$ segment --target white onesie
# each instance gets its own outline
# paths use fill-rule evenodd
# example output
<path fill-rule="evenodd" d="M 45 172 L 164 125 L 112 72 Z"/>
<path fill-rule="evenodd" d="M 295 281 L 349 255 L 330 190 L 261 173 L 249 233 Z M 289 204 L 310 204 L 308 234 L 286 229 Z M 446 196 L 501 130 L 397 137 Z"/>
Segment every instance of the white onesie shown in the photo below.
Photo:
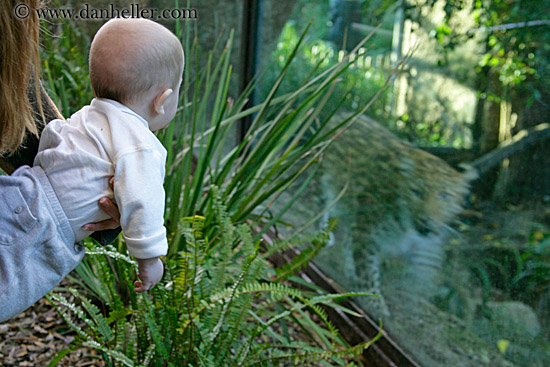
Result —
<path fill-rule="evenodd" d="M 166 255 L 168 248 L 163 218 L 165 197 L 163 186 L 167 151 L 149 129 L 147 121 L 127 107 L 113 100 L 96 98 L 92 100 L 91 104 L 82 108 L 66 120 L 53 120 L 45 128 L 40 138 L 39 149 L 33 165 L 43 167 L 75 234 L 75 240 L 80 241 L 92 233 L 81 228 L 84 224 L 108 219 L 107 215 L 98 207 L 98 200 L 105 196 L 114 198 L 121 215 L 120 223 L 129 253 L 137 259 L 146 259 Z M 114 194 L 108 185 L 108 179 L 114 176 Z"/>

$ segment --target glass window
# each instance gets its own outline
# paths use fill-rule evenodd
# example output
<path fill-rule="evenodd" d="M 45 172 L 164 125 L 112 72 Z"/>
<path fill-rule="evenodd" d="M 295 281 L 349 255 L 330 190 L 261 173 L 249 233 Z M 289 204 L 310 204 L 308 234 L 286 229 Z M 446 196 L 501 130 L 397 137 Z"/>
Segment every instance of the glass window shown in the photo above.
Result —
<path fill-rule="evenodd" d="M 264 25 L 258 68 L 266 72 L 257 91 L 258 100 L 264 100 L 310 19 L 314 19 L 303 44 L 279 90 L 279 94 L 293 92 L 306 81 L 331 67 L 355 50 L 351 65 L 337 84 L 318 121 L 330 120 L 328 127 L 337 125 L 369 104 L 369 108 L 327 148 L 314 179 L 283 220 L 295 227 L 280 225 L 278 229 L 289 236 L 316 215 L 320 219 L 308 230 L 313 234 L 338 217 L 338 228 L 331 233 L 329 243 L 314 260 L 320 268 L 346 290 L 376 293 L 380 297 L 359 297 L 355 299 L 371 317 L 383 320 L 384 328 L 421 366 L 545 366 L 550 364 L 549 326 L 550 274 L 550 207 L 548 144 L 538 143 L 507 157 L 510 150 L 498 150 L 505 154 L 493 160 L 479 160 L 520 131 L 544 122 L 549 113 L 548 67 L 549 26 L 512 25 L 497 32 L 487 27 L 513 23 L 522 16 L 541 16 L 536 5 L 519 11 L 494 3 L 373 0 L 295 0 L 291 12 L 281 15 L 275 2 L 261 1 L 260 23 Z M 281 196 L 278 206 L 291 199 L 296 187 Z M 359 45 L 368 34 L 371 39 Z"/>

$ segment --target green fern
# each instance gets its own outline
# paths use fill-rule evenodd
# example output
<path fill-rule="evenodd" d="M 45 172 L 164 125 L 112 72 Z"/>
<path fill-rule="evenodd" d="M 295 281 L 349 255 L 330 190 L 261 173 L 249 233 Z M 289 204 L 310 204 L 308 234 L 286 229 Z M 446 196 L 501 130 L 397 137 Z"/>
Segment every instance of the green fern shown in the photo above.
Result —
<path fill-rule="evenodd" d="M 279 242 L 272 248 L 261 246 L 261 236 L 275 224 L 292 203 L 268 220 L 256 211 L 268 199 L 292 185 L 308 168 L 315 166 L 334 131 L 323 130 L 329 119 L 322 121 L 310 140 L 304 140 L 305 133 L 319 116 L 341 75 L 350 65 L 349 57 L 297 88 L 295 92 L 274 97 L 305 36 L 305 31 L 264 103 L 245 110 L 245 104 L 254 84 L 232 103 L 226 102 L 231 72 L 230 60 L 232 34 L 220 56 L 209 53 L 205 68 L 192 74 L 192 67 L 185 68 L 181 110 L 172 125 L 157 134 L 168 151 L 166 189 L 167 199 L 165 216 L 169 243 L 164 279 L 149 294 L 135 294 L 132 283 L 136 276 L 136 263 L 126 255 L 125 244 L 120 237 L 113 247 L 103 248 L 91 240 L 86 241 L 87 254 L 74 279 L 88 290 L 89 294 L 73 291 L 74 303 L 58 293 L 48 297 L 69 327 L 77 336 L 75 343 L 99 350 L 108 366 L 187 366 L 274 365 L 293 356 L 302 360 L 329 360 L 336 365 L 346 365 L 346 356 L 353 358 L 355 352 L 369 345 L 351 348 L 340 337 L 321 306 L 342 308 L 335 302 L 343 296 L 325 297 L 296 289 L 283 282 L 305 266 L 324 245 L 333 223 L 319 235 Z M 75 80 L 76 68 L 59 82 L 51 77 L 71 61 L 64 57 L 54 66 L 55 53 L 43 69 L 48 73 L 50 90 L 66 109 L 70 104 L 66 86 Z M 240 118 L 254 114 L 254 121 L 243 141 L 227 154 L 224 149 L 229 131 Z M 307 244 L 301 254 L 281 269 L 273 269 L 267 260 L 271 255 L 299 242 Z M 198 42 L 185 22 L 186 31 L 179 33 L 190 61 L 198 57 Z M 286 330 L 291 327 L 320 336 L 321 343 L 291 341 Z M 315 173 L 313 171 L 301 186 L 296 197 L 304 190 Z M 93 297 L 103 305 L 99 309 L 86 297 Z M 192 174 L 193 156 L 198 158 L 196 169 Z M 274 327 L 282 324 L 282 331 Z"/>
<path fill-rule="evenodd" d="M 343 342 L 322 307 L 339 307 L 334 303 L 343 298 L 367 295 L 362 293 L 336 294 L 316 294 L 309 296 L 304 292 L 276 280 L 277 271 L 272 270 L 265 260 L 265 253 L 260 254 L 260 245 L 253 243 L 250 228 L 246 223 L 235 227 L 228 218 L 225 206 L 219 198 L 213 201 L 212 213 L 216 216 L 209 221 L 219 227 L 211 241 L 204 234 L 204 225 L 209 219 L 202 217 L 188 217 L 181 221 L 181 233 L 185 235 L 186 247 L 175 261 L 167 261 L 166 277 L 148 295 L 131 293 L 127 304 L 123 303 L 122 296 L 114 291 L 110 304 L 106 304 L 107 316 L 77 290 L 69 290 L 77 301 L 73 303 L 60 294 L 51 294 L 48 298 L 56 307 L 67 324 L 77 335 L 80 344 L 100 351 L 110 365 L 139 366 L 172 366 L 277 365 L 283 361 L 313 361 L 330 360 L 332 364 L 345 365 L 346 357 L 351 357 L 371 344 L 365 343 L 357 347 L 350 347 Z M 88 245 L 88 256 L 95 259 L 89 262 L 99 267 L 96 273 L 101 281 L 114 281 L 116 271 L 126 275 L 122 282 L 131 285 L 135 263 L 112 249 L 101 249 L 92 243 Z M 315 333 L 320 343 L 293 342 L 273 327 L 281 323 L 291 324 L 307 333 Z M 321 242 L 327 238 L 327 231 L 314 237 Z M 115 258 L 121 269 L 115 269 L 109 262 Z M 291 268 L 296 269 L 304 260 L 300 260 Z M 217 187 L 212 187 L 213 196 L 217 194 Z"/>
<path fill-rule="evenodd" d="M 276 270 L 278 280 L 285 280 L 308 265 L 310 259 L 314 258 L 318 253 L 321 250 L 325 247 L 329 239 L 329 233 L 333 231 L 336 227 L 337 219 L 333 217 L 326 226 L 319 234 L 306 238 L 311 245 L 300 249 L 300 253 L 292 259 L 292 261 L 281 268 Z"/>
<path fill-rule="evenodd" d="M 104 341 L 109 341 L 113 340 L 114 336 L 113 332 L 107 321 L 98 308 L 94 305 L 86 298 L 80 296 L 77 290 L 73 289 L 70 289 L 70 292 L 74 295 L 80 298 L 84 309 L 92 319 L 98 331 L 101 335 Z"/>

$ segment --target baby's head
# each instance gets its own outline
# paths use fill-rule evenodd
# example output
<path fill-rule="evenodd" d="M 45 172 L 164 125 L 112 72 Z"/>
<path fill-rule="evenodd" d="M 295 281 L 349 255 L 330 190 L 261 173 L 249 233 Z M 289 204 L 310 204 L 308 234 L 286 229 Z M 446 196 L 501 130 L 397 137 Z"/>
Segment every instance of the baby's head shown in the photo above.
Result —
<path fill-rule="evenodd" d="M 144 116 L 150 123 L 160 114 L 166 124 L 174 117 L 181 80 L 184 64 L 184 56 L 181 44 L 177 37 L 165 27 L 150 20 L 137 18 L 127 19 L 116 18 L 109 21 L 102 26 L 96 34 L 91 45 L 89 61 L 90 77 L 95 97 L 112 99 L 130 107 L 135 106 L 139 109 L 145 105 Z M 151 130 L 156 130 L 155 126 L 151 126 Z"/>

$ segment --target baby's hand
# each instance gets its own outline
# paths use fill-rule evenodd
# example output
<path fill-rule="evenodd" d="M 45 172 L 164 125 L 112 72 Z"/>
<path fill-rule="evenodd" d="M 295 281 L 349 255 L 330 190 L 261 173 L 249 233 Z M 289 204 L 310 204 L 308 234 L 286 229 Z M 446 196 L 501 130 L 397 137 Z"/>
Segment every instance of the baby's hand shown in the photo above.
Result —
<path fill-rule="evenodd" d="M 160 281 L 163 275 L 164 268 L 161 260 L 157 256 L 156 258 L 146 259 L 137 259 L 138 263 L 138 267 L 139 271 L 138 276 L 140 280 L 134 282 L 135 289 L 133 290 L 137 293 L 142 293 L 151 289 Z"/>

